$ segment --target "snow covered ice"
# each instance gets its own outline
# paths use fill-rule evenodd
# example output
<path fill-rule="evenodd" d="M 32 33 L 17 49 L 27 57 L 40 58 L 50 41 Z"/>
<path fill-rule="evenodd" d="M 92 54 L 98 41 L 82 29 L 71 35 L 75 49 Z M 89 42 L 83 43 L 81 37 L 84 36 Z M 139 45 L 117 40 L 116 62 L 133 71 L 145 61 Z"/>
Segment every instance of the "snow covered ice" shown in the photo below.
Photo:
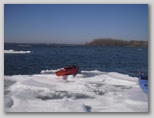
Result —
<path fill-rule="evenodd" d="M 22 75 L 4 76 L 5 92 L 4 90 L 5 96 L 4 100 L 5 100 L 4 106 L 5 112 L 148 112 L 148 93 L 144 92 L 141 88 L 137 77 L 131 77 L 131 76 L 115 72 L 103 72 L 95 70 L 96 71 L 83 71 L 75 76 L 71 75 L 63 77 L 58 77 L 53 73 L 57 70 L 42 70 L 41 74 L 29 75 Z"/>

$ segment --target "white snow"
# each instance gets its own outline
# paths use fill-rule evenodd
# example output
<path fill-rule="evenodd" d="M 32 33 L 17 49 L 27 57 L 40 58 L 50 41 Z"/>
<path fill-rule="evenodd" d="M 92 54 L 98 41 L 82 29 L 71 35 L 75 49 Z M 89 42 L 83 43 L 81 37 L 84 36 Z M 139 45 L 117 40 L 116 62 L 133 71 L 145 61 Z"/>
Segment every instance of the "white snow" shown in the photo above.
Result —
<path fill-rule="evenodd" d="M 8 50 L 4 50 L 4 53 L 11 54 L 20 54 L 31 53 L 31 51 L 20 51 Z"/>
<path fill-rule="evenodd" d="M 95 70 L 96 71 L 81 71 L 81 73 L 76 75 L 75 77 L 71 75 L 63 77 L 58 77 L 53 73 L 57 70 L 42 70 L 41 74 L 29 75 L 22 75 L 4 76 L 4 82 L 7 87 L 5 89 L 6 94 L 5 95 L 5 104 L 4 106 L 5 112 L 148 112 L 148 93 L 145 93 L 141 88 L 137 77 L 133 77 L 115 72 L 103 72 Z M 12 80 L 14 82 L 8 82 Z"/>

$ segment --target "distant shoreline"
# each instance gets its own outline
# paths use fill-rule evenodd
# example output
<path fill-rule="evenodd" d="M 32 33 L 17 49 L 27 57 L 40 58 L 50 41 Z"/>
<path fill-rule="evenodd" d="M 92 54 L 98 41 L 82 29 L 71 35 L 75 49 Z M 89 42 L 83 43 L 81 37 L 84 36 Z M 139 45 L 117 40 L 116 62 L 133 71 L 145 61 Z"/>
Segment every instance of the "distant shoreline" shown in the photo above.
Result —
<path fill-rule="evenodd" d="M 11 44 L 24 45 L 53 45 L 58 46 L 56 45 L 61 46 L 84 46 L 86 44 L 67 44 L 53 43 L 16 43 L 8 42 L 4 42 L 4 44 Z"/>
<path fill-rule="evenodd" d="M 88 42 L 84 45 L 89 46 L 122 46 L 137 47 L 148 47 L 148 41 L 144 41 L 130 40 L 130 41 L 118 39 L 106 38 L 102 38 L 98 39 L 94 39 L 93 41 L 89 42 Z"/>
<path fill-rule="evenodd" d="M 148 47 L 148 41 L 139 41 L 135 40 L 127 41 L 118 39 L 106 38 L 101 38 L 99 39 L 94 39 L 93 41 L 85 43 L 86 44 L 67 44 L 61 43 L 63 44 L 57 43 L 16 43 L 8 42 L 4 42 L 4 44 L 15 44 L 24 46 L 25 45 L 45 45 L 60 46 L 115 46 L 122 47 L 120 46 L 125 47 Z"/>

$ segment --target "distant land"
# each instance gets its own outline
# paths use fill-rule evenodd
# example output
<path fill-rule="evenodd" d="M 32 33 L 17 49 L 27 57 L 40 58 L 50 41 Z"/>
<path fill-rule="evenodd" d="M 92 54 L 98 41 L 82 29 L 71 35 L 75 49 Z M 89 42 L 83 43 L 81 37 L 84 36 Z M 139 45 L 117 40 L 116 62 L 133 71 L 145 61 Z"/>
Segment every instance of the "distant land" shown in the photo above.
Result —
<path fill-rule="evenodd" d="M 119 39 L 105 38 L 99 38 L 101 39 L 96 39 L 92 40 L 94 41 L 88 42 L 84 45 L 89 46 L 127 46 L 142 47 L 148 47 L 148 41 L 137 41 L 133 40 L 129 41 Z"/>
<path fill-rule="evenodd" d="M 88 42 L 84 44 L 69 44 L 65 43 L 67 44 L 52 43 L 16 43 L 8 42 L 4 42 L 4 44 L 12 44 L 27 45 L 51 45 L 55 46 L 53 45 L 58 46 L 56 45 L 61 46 L 126 46 L 141 47 L 148 47 L 148 41 L 138 41 L 134 40 L 128 41 L 119 39 L 105 38 L 101 38 L 99 39 L 95 39 L 90 42 Z"/>
<path fill-rule="evenodd" d="M 84 46 L 86 44 L 70 44 L 56 43 L 16 43 L 8 42 L 4 42 L 4 44 L 10 44 L 23 45 L 46 45 L 59 46 Z"/>

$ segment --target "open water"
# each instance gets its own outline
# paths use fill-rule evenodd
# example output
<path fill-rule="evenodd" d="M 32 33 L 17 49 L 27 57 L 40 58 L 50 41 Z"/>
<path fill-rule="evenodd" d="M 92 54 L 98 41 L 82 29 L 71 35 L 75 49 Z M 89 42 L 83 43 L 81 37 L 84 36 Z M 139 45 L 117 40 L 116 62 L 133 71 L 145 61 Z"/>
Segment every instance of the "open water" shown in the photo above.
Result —
<path fill-rule="evenodd" d="M 30 53 L 4 53 L 4 75 L 20 75 L 18 74 L 24 75 L 37 74 L 41 72 L 43 70 L 54 70 L 65 67 L 66 66 L 73 65 L 77 65 L 79 66 L 81 71 L 84 70 L 89 71 L 93 70 L 97 70 L 105 72 L 119 72 L 123 74 L 127 74 L 131 76 L 138 76 L 137 71 L 139 70 L 144 73 L 148 74 L 148 48 L 140 47 L 113 47 L 101 46 L 103 47 L 97 46 L 99 47 L 93 46 L 66 46 L 60 45 L 38 44 L 29 44 L 31 45 L 23 44 L 4 44 L 4 50 L 10 51 L 13 50 L 13 52 L 26 51 L 30 51 Z"/>

